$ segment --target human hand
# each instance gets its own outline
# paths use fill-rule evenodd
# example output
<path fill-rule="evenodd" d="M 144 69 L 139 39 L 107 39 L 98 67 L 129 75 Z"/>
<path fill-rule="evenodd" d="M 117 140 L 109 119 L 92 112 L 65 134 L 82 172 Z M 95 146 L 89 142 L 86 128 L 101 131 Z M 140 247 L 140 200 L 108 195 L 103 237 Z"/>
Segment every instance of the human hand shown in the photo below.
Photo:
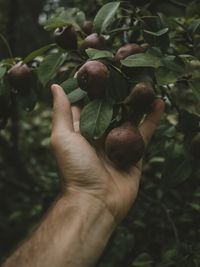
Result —
<path fill-rule="evenodd" d="M 70 192 L 74 192 L 78 195 L 83 195 L 92 197 L 101 201 L 111 213 L 114 217 L 117 223 L 121 221 L 125 216 L 136 198 L 138 191 L 142 165 L 142 160 L 141 160 L 126 170 L 117 169 L 102 151 L 97 150 L 89 144 L 85 138 L 81 134 L 79 128 L 79 124 L 81 109 L 79 105 L 70 105 L 70 104 L 66 95 L 61 87 L 57 85 L 52 85 L 52 91 L 54 100 L 53 117 L 53 124 L 50 142 L 63 180 L 63 190 L 64 194 L 68 194 Z M 148 114 L 139 129 L 146 146 L 149 142 L 161 117 L 164 110 L 164 102 L 160 99 L 156 99 L 153 104 L 153 109 L 152 113 Z"/>

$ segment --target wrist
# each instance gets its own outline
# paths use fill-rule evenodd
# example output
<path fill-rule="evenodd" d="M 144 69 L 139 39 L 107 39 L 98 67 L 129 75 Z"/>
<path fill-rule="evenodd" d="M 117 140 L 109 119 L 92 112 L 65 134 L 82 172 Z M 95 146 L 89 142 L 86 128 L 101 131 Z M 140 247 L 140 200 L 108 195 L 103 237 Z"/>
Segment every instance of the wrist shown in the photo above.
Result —
<path fill-rule="evenodd" d="M 107 206 L 105 202 L 99 197 L 99 198 L 96 196 L 89 193 L 83 192 L 79 192 L 81 191 L 71 188 L 66 191 L 66 192 L 62 194 L 58 201 L 58 202 L 62 202 L 62 205 L 66 205 L 66 207 L 70 207 L 75 210 L 79 211 L 79 218 L 83 214 L 89 210 L 91 214 L 93 214 L 98 217 L 98 215 L 103 213 L 110 223 L 116 227 L 116 222 L 115 217 Z"/>
<path fill-rule="evenodd" d="M 63 193 L 59 199 L 59 203 L 60 201 L 66 204 L 66 206 L 70 206 L 75 209 L 80 211 L 80 216 L 82 213 L 82 211 L 85 211 L 89 210 L 93 211 L 96 216 L 103 213 L 108 220 L 111 221 L 114 226 L 116 226 L 115 218 L 114 216 L 109 209 L 106 204 L 100 197 L 94 196 L 90 193 L 82 192 L 73 188 L 69 188 L 71 189 L 68 189 Z"/>
<path fill-rule="evenodd" d="M 71 256 L 75 261 L 73 266 L 93 266 L 100 256 L 104 249 L 111 235 L 116 227 L 116 224 L 113 216 L 102 201 L 97 198 L 87 194 L 75 191 L 76 190 L 70 190 L 61 197 L 57 203 L 59 205 L 66 207 L 66 228 L 69 224 L 69 214 L 71 214 L 71 222 L 72 228 L 70 225 L 71 231 L 71 236 L 70 247 L 76 254 Z"/>

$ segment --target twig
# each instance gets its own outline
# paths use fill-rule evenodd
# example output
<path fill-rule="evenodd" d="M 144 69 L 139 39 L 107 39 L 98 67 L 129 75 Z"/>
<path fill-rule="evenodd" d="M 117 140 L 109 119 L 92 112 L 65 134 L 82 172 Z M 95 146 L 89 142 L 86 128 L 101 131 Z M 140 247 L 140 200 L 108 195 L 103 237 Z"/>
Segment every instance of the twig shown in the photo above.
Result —
<path fill-rule="evenodd" d="M 179 236 L 178 231 L 174 222 L 170 214 L 170 210 L 168 208 L 165 204 L 162 204 L 158 201 L 142 193 L 140 193 L 141 196 L 145 198 L 152 203 L 153 203 L 161 207 L 165 213 L 169 222 L 171 225 L 174 235 L 176 242 L 177 247 L 181 246 L 180 245 L 180 240 Z"/>
<path fill-rule="evenodd" d="M 167 216 L 168 220 L 171 224 L 174 234 L 177 246 L 177 248 L 180 244 L 180 241 L 178 233 L 178 231 L 172 218 L 170 214 L 170 211 L 165 204 L 162 204 L 162 206 Z"/>
<path fill-rule="evenodd" d="M 4 36 L 0 33 L 0 37 L 6 46 L 8 50 L 10 57 L 13 58 L 13 55 L 10 47 L 8 42 Z"/>

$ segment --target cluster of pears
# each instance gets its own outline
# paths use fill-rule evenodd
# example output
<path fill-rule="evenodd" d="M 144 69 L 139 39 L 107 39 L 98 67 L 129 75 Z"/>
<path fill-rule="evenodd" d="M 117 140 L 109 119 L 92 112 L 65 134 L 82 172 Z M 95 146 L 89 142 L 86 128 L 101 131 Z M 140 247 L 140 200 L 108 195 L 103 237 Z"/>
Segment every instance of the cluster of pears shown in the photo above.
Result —
<path fill-rule="evenodd" d="M 146 82 L 139 82 L 133 89 L 127 97 L 122 102 L 123 105 L 131 107 L 131 112 L 127 118 L 117 127 L 112 129 L 107 135 L 105 139 L 105 151 L 107 155 L 117 166 L 124 167 L 132 165 L 139 161 L 143 154 L 145 148 L 144 141 L 137 127 L 142 117 L 151 111 L 152 105 L 155 98 L 155 93 L 151 84 Z M 93 99 L 105 97 L 107 88 L 110 75 L 109 67 L 101 60 L 92 60 L 86 62 L 79 70 L 77 74 L 77 80 L 80 88 L 88 93 L 89 98 Z M 17 62 L 8 72 L 8 79 L 12 87 L 19 92 L 24 92 L 30 87 L 31 77 L 31 72 L 29 67 L 21 62 Z M 63 49 L 68 50 L 78 50 L 78 39 L 76 29 L 71 25 L 67 26 L 56 28 L 53 35 L 57 45 Z M 134 74 L 134 68 L 129 68 L 122 66 L 120 61 L 132 55 L 139 53 L 145 53 L 147 49 L 147 46 L 142 46 L 135 43 L 131 43 L 123 46 L 116 51 L 113 64 L 118 68 L 128 77 Z M 88 47 L 102 50 L 106 49 L 106 42 L 104 38 L 96 33 L 93 33 L 93 23 L 89 21 L 85 21 L 82 30 L 87 35 L 80 45 L 79 50 L 83 55 Z M 191 153 L 195 158 L 200 158 L 200 134 L 198 134 L 191 140 Z"/>
<path fill-rule="evenodd" d="M 155 92 L 151 84 L 146 82 L 139 82 L 130 93 L 129 96 L 124 99 L 123 104 L 132 108 L 128 118 L 118 127 L 111 130 L 108 134 L 105 140 L 105 151 L 108 156 L 117 166 L 124 167 L 134 164 L 142 157 L 145 147 L 143 139 L 137 127 L 142 117 L 150 112 L 152 108 L 152 104 L 155 98 Z M 109 75 L 110 75 L 109 69 L 103 60 L 94 60 L 92 61 L 87 61 L 79 70 L 77 74 L 77 80 L 81 89 L 86 91 L 91 99 L 104 97 L 108 88 Z M 130 43 L 123 46 L 116 51 L 114 61 L 114 65 L 122 71 L 129 78 L 137 74 L 137 68 L 132 68 L 123 66 L 120 61 L 132 55 L 140 53 L 145 53 L 149 46 L 144 45 L 142 46 L 135 43 Z M 106 42 L 104 38 L 96 33 L 92 33 L 93 29 L 93 23 L 89 21 L 85 21 L 82 29 L 84 33 L 88 35 L 81 43 L 79 49 L 83 55 L 88 47 L 102 50 L 106 49 Z M 57 44 L 62 48 L 68 50 L 77 50 L 77 34 L 73 26 L 67 26 L 55 30 L 54 37 Z M 200 158 L 200 133 L 195 135 L 191 142 L 190 149 L 191 154 L 196 158 Z"/>
<path fill-rule="evenodd" d="M 135 121 L 127 118 L 120 126 L 111 130 L 108 134 L 105 140 L 105 151 L 107 155 L 117 166 L 124 167 L 136 163 L 143 155 L 145 145 L 142 137 L 137 127 L 139 120 Z M 110 74 L 109 67 L 100 60 L 93 60 L 91 61 L 87 61 L 79 70 L 77 74 L 77 80 L 81 89 L 86 91 L 91 99 L 101 98 L 105 96 L 108 88 L 108 83 Z M 152 103 L 155 97 L 154 89 L 150 83 L 142 82 L 135 86 L 128 97 L 124 99 L 123 104 L 128 106 L 132 106 L 135 113 L 140 115 L 139 118 L 150 111 Z M 30 86 L 30 70 L 28 66 L 19 62 L 11 68 L 8 74 L 8 79 L 13 88 L 19 91 Z M 68 26 L 56 28 L 53 35 L 58 46 L 66 50 L 78 50 L 77 32 L 72 25 Z M 80 52 L 84 54 L 87 48 L 93 48 L 102 50 L 106 49 L 106 43 L 104 38 L 96 33 L 92 33 L 93 25 L 91 21 L 86 21 L 83 26 L 83 31 L 87 36 L 80 45 Z M 124 72 L 127 70 L 121 66 L 120 60 L 124 59 L 129 56 L 138 53 L 143 53 L 147 49 L 135 43 L 131 43 L 123 46 L 116 52 L 113 64 Z"/>
<path fill-rule="evenodd" d="M 105 151 L 109 159 L 115 164 L 120 167 L 127 167 L 139 161 L 144 152 L 145 146 L 144 141 L 137 127 L 138 121 L 137 122 L 126 118 L 120 126 L 112 129 L 107 135 L 104 143 Z M 77 73 L 77 80 L 80 88 L 88 93 L 89 99 L 95 99 L 104 97 L 108 89 L 108 83 L 110 75 L 109 68 L 105 62 L 101 60 L 91 60 L 84 63 Z M 132 111 L 138 114 L 140 119 L 145 114 L 151 111 L 151 108 L 155 95 L 154 89 L 150 83 L 142 82 L 136 85 L 130 93 L 128 97 L 122 102 L 125 105 L 134 107 Z M 82 42 L 80 46 L 80 52 L 84 53 L 87 48 L 93 48 L 102 50 L 106 48 L 106 43 L 103 37 L 100 36 L 96 33 L 92 33 L 92 24 L 87 22 L 87 27 L 89 24 L 89 29 L 84 29 L 85 33 L 89 34 Z M 122 68 L 120 61 L 131 55 L 138 53 L 142 53 L 146 51 L 146 48 L 134 43 L 122 46 L 115 54 L 114 65 L 119 68 Z M 66 38 L 62 38 L 57 34 L 62 30 L 56 30 L 54 34 L 58 45 L 65 49 L 71 49 L 72 45 L 67 44 L 75 32 L 71 30 L 70 36 L 65 36 Z M 72 42 L 71 40 L 71 44 L 76 40 L 75 36 Z M 73 48 L 74 49 L 78 48 L 75 44 Z M 66 40 L 65 48 L 64 45 L 64 39 Z M 62 32 L 66 34 L 66 30 Z"/>

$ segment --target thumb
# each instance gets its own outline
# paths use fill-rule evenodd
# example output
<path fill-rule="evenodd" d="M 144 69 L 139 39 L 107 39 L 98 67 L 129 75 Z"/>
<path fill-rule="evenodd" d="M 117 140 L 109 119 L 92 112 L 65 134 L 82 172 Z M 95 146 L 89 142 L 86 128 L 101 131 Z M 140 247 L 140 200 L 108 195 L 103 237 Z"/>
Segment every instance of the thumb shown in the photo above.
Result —
<path fill-rule="evenodd" d="M 51 87 L 52 92 L 53 96 L 53 120 L 52 131 L 52 135 L 57 135 L 59 136 L 67 133 L 68 132 L 72 132 L 73 130 L 72 115 L 71 106 L 66 94 L 65 93 L 63 89 L 59 85 L 53 84 Z"/>

